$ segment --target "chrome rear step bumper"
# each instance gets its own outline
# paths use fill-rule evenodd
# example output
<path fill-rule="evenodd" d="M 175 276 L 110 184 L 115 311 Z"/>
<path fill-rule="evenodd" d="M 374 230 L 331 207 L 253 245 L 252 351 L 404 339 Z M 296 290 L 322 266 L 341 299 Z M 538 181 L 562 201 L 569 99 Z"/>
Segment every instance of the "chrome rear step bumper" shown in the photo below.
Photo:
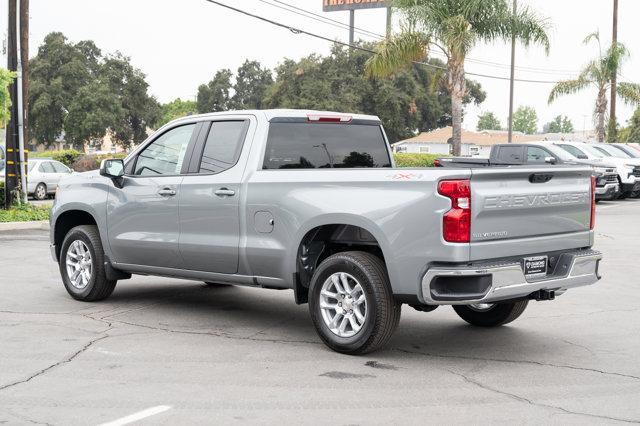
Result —
<path fill-rule="evenodd" d="M 545 276 L 537 278 L 525 277 L 521 262 L 516 261 L 480 264 L 470 266 L 432 267 L 424 275 L 421 285 L 423 303 L 433 305 L 467 304 L 478 303 L 490 303 L 524 297 L 541 290 L 555 290 L 558 295 L 570 288 L 593 284 L 600 279 L 598 269 L 602 254 L 594 250 L 576 250 L 561 254 L 561 259 L 551 273 Z"/>

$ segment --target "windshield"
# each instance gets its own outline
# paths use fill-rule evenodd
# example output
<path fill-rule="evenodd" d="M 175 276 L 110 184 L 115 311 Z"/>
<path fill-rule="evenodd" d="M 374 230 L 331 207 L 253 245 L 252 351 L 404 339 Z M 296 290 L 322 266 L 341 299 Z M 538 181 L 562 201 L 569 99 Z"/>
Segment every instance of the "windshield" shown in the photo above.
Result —
<path fill-rule="evenodd" d="M 630 157 L 631 158 L 640 158 L 640 155 L 634 152 L 633 153 L 633 148 L 629 148 L 625 146 L 613 145 L 612 146 L 612 147 L 624 153 Z"/>
<path fill-rule="evenodd" d="M 604 153 L 605 153 L 605 155 L 614 157 L 619 158 L 631 158 L 631 157 L 622 151 L 617 149 L 610 146 L 603 145 L 599 145 L 594 148 L 596 148 Z"/>
<path fill-rule="evenodd" d="M 605 157 L 605 154 L 594 147 L 585 144 L 580 146 L 580 149 L 593 156 L 597 158 L 601 158 Z"/>

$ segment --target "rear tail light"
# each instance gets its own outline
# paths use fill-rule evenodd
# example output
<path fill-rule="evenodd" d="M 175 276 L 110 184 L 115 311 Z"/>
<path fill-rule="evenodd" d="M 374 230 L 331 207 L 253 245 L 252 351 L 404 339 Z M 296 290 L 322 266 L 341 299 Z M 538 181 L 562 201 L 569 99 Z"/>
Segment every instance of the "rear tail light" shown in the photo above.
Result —
<path fill-rule="evenodd" d="M 591 198 L 591 205 L 590 226 L 590 230 L 594 230 L 595 221 L 596 205 L 595 201 L 596 183 L 596 179 L 594 175 L 591 175 L 591 194 L 590 192 Z"/>
<path fill-rule="evenodd" d="M 307 117 L 309 122 L 326 122 L 343 123 L 347 123 L 352 121 L 352 117 L 345 115 L 326 116 L 320 115 L 308 115 Z"/>
<path fill-rule="evenodd" d="M 451 199 L 451 209 L 444 214 L 443 219 L 443 237 L 445 241 L 457 243 L 466 243 L 470 242 L 471 217 L 471 197 L 470 180 L 467 179 L 463 180 L 444 180 L 439 182 L 438 189 L 438 193 Z"/>

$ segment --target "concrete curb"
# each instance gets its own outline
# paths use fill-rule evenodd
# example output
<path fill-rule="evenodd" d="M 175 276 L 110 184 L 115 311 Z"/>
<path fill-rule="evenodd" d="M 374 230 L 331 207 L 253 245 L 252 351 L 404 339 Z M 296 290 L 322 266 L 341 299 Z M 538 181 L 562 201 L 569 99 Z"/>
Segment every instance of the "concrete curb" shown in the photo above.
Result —
<path fill-rule="evenodd" d="M 50 230 L 49 222 L 45 220 L 46 221 L 38 221 L 16 222 L 0 222 L 0 232 L 4 231 L 25 230 Z"/>

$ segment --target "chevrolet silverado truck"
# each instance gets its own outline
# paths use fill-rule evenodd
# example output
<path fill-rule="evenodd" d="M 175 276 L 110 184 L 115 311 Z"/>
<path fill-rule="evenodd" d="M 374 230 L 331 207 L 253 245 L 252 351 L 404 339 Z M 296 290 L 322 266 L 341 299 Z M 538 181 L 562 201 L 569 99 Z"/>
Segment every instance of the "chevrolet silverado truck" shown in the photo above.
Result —
<path fill-rule="evenodd" d="M 59 266 L 63 284 L 73 299 L 96 302 L 111 295 L 118 281 L 137 273 L 200 281 L 214 285 L 240 285 L 271 289 L 292 289 L 296 304 L 308 303 L 311 318 L 321 339 L 332 349 L 346 354 L 360 354 L 374 350 L 387 342 L 399 323 L 402 303 L 424 312 L 449 304 L 464 321 L 476 326 L 491 327 L 509 323 L 522 314 L 530 300 L 550 300 L 571 288 L 596 283 L 601 254 L 591 249 L 594 239 L 594 181 L 591 168 L 581 165 L 504 167 L 456 169 L 439 168 L 397 169 L 380 120 L 374 116 L 298 110 L 264 110 L 217 113 L 185 117 L 163 126 L 123 160 L 103 160 L 100 170 L 67 176 L 59 184 L 51 216 L 51 254 Z"/>
<path fill-rule="evenodd" d="M 456 167 L 501 166 L 553 164 L 583 164 L 592 166 L 596 182 L 596 201 L 617 199 L 621 193 L 618 171 L 614 165 L 592 160 L 585 156 L 577 157 L 548 141 L 532 142 L 521 144 L 510 143 L 492 145 L 489 158 L 475 157 L 445 157 L 436 159 L 434 164 L 438 167 Z"/>

